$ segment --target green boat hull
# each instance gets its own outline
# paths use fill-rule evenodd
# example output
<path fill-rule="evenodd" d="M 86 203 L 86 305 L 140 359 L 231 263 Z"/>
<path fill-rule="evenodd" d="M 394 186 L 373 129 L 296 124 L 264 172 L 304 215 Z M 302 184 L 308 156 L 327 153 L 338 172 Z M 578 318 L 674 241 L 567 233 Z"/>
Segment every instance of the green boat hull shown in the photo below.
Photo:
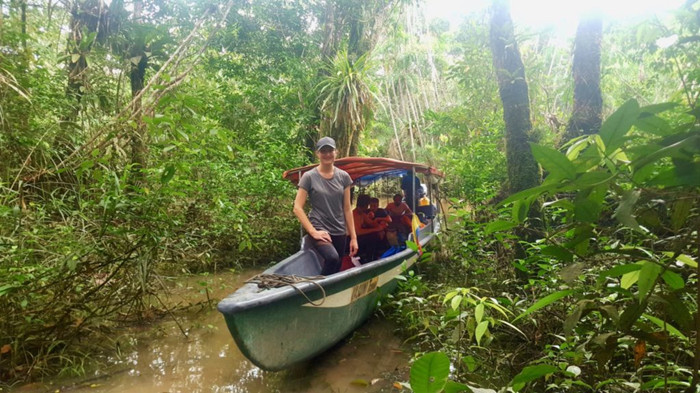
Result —
<path fill-rule="evenodd" d="M 314 357 L 331 347 L 352 332 L 370 316 L 375 309 L 379 296 L 393 291 L 398 283 L 396 277 L 418 260 L 418 253 L 408 248 L 391 256 L 311 282 L 305 282 L 286 287 L 260 290 L 256 284 L 247 284 L 219 303 L 218 308 L 225 318 L 228 327 L 241 352 L 258 367 L 272 371 L 284 369 Z M 267 270 L 263 274 L 289 274 L 312 276 L 321 267 L 316 254 L 303 241 L 302 250 Z M 420 243 L 427 244 L 433 237 L 435 233 L 421 230 Z"/>

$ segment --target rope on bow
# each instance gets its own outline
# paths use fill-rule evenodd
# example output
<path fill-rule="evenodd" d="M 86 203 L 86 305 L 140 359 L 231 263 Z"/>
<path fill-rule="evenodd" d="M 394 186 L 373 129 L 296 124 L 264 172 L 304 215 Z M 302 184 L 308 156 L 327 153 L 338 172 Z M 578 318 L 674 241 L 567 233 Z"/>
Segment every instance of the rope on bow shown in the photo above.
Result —
<path fill-rule="evenodd" d="M 326 296 L 325 290 L 316 280 L 322 279 L 326 276 L 308 276 L 310 277 L 291 275 L 267 274 L 261 273 L 247 280 L 246 283 L 254 283 L 258 285 L 258 288 L 264 289 L 277 288 L 285 286 L 291 286 L 298 292 L 313 306 L 320 306 L 325 302 Z M 322 297 L 320 303 L 314 303 L 296 284 L 310 282 L 319 288 L 322 293 Z"/>

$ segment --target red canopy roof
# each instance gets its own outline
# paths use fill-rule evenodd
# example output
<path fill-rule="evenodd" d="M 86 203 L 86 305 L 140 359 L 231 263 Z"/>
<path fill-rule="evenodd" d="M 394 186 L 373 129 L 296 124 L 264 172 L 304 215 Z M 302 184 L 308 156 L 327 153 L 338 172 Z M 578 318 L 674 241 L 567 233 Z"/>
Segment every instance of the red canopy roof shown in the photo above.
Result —
<path fill-rule="evenodd" d="M 427 165 L 416 163 L 401 161 L 387 158 L 367 157 L 347 157 L 335 160 L 334 165 L 348 172 L 354 182 L 357 184 L 361 183 L 368 184 L 382 177 L 408 175 L 414 168 L 416 173 L 435 175 L 440 177 L 444 177 L 443 173 L 436 169 Z M 288 170 L 283 173 L 283 178 L 289 180 L 296 185 L 301 175 L 307 171 L 315 168 L 319 164 L 313 164 L 302 167 Z"/>

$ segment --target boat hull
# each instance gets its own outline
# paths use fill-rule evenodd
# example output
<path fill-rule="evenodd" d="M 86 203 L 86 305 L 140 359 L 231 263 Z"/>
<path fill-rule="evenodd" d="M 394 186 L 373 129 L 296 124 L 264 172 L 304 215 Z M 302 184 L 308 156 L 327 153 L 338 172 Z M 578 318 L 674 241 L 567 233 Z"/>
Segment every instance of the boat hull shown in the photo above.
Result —
<path fill-rule="evenodd" d="M 287 287 L 259 290 L 256 284 L 248 284 L 220 302 L 218 308 L 224 316 L 228 327 L 240 350 L 255 365 L 265 370 L 275 371 L 287 368 L 318 355 L 337 343 L 353 331 L 374 312 L 379 297 L 393 291 L 397 284 L 397 277 L 418 260 L 418 252 L 408 248 L 397 254 L 311 282 L 304 282 Z M 303 250 L 267 270 L 262 274 L 278 274 L 286 271 L 285 266 L 302 261 L 306 267 L 310 261 L 303 259 L 312 251 Z M 422 244 L 426 244 L 434 235 L 430 233 L 420 237 Z"/>

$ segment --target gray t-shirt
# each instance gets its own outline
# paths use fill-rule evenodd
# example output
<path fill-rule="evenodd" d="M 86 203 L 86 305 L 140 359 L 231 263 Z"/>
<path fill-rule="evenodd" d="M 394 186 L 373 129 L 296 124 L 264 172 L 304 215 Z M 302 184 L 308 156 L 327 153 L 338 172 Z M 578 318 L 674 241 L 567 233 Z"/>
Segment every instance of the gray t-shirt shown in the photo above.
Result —
<path fill-rule="evenodd" d="M 352 184 L 352 180 L 348 173 L 343 170 L 335 167 L 332 179 L 324 179 L 316 168 L 315 168 L 304 173 L 299 182 L 299 186 L 308 192 L 311 205 L 311 210 L 308 216 L 311 223 L 316 230 L 324 230 L 334 236 L 346 234 L 346 229 L 343 205 L 343 201 L 344 189 Z"/>

